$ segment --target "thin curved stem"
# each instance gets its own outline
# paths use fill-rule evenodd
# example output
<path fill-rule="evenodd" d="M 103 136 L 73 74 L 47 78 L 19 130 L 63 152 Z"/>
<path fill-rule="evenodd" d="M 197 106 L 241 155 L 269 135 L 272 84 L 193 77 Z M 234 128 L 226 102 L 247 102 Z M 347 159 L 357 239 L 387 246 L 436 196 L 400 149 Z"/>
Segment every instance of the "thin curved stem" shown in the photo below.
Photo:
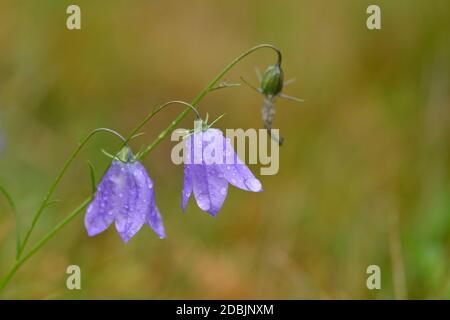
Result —
<path fill-rule="evenodd" d="M 233 83 L 223 82 L 218 85 L 217 85 L 210 90 L 210 92 L 215 91 L 222 89 L 237 87 L 238 87 L 242 85 L 239 83 Z"/>
<path fill-rule="evenodd" d="M 125 141 L 125 143 L 129 142 L 132 138 L 134 136 L 136 136 L 137 132 L 141 130 L 147 123 L 148 121 L 165 108 L 169 106 L 169 105 L 178 104 L 183 105 L 189 107 L 184 111 L 188 111 L 186 113 L 191 110 L 196 114 L 196 118 L 199 119 L 201 118 L 199 113 L 198 111 L 193 105 L 181 100 L 174 100 L 165 103 L 159 106 L 147 115 L 135 129 L 130 133 L 128 137 Z"/>
<path fill-rule="evenodd" d="M 8 283 L 23 264 L 39 250 L 49 240 L 60 230 L 71 221 L 88 205 L 91 200 L 91 197 L 88 197 L 75 209 L 64 219 L 59 223 L 48 233 L 37 242 L 29 252 L 29 253 L 16 260 L 14 264 L 7 274 L 3 277 L 0 283 L 0 293 Z"/>
<path fill-rule="evenodd" d="M 0 193 L 2 193 L 6 199 L 13 212 L 15 220 L 16 232 L 16 260 L 19 251 L 20 243 L 20 223 L 19 216 L 16 205 L 15 204 L 12 197 L 11 196 L 4 187 L 0 185 Z"/>
<path fill-rule="evenodd" d="M 196 106 L 209 92 L 213 90 L 220 80 L 237 64 L 246 57 L 252 53 L 260 49 L 267 48 L 274 50 L 277 54 L 277 63 L 281 65 L 282 58 L 281 51 L 276 47 L 270 44 L 262 44 L 251 48 L 237 57 L 223 69 L 193 100 L 191 103 L 192 106 Z M 187 109 L 180 113 L 177 117 L 168 127 L 161 132 L 158 136 L 145 150 L 145 152 L 142 156 L 142 159 L 159 144 L 166 136 L 172 132 L 175 128 L 186 116 L 190 109 Z"/>
<path fill-rule="evenodd" d="M 105 132 L 112 133 L 119 137 L 126 143 L 126 139 L 118 133 L 111 129 L 105 128 L 97 128 L 90 133 L 79 145 L 73 152 L 69 158 L 65 162 L 60 172 L 55 179 L 49 189 L 40 206 L 36 212 L 33 219 L 29 229 L 27 231 L 23 241 L 19 247 L 17 258 L 18 259 L 21 257 L 29 239 L 36 225 L 44 210 L 47 206 L 51 197 L 55 191 L 59 183 L 70 165 L 82 149 L 89 141 L 93 136 L 100 132 Z"/>
<path fill-rule="evenodd" d="M 128 141 L 121 135 L 121 134 L 114 130 L 109 128 L 96 128 L 98 129 L 93 130 L 97 132 L 104 131 L 102 132 L 107 132 L 111 133 L 115 135 L 124 142 Z"/>
<path fill-rule="evenodd" d="M 73 219 L 88 205 L 92 198 L 92 196 L 85 199 L 80 206 L 71 213 L 40 240 L 36 244 L 27 255 L 23 256 L 22 255 L 28 240 L 38 220 L 46 206 L 67 169 L 86 143 L 99 131 L 106 131 L 101 128 L 93 131 L 87 137 L 72 154 L 66 162 L 51 186 L 41 205 L 35 215 L 32 223 L 21 246 L 19 255 L 12 267 L 0 282 L 0 293 L 21 266 L 32 256 L 49 240 L 60 230 Z M 222 77 L 226 74 L 239 62 L 247 56 L 260 49 L 267 48 L 274 50 L 278 56 L 278 64 L 281 64 L 281 53 L 279 49 L 272 45 L 268 44 L 261 44 L 248 50 L 236 58 L 223 69 L 194 99 L 190 104 L 183 101 L 172 101 L 162 105 L 149 114 L 144 119 L 123 142 L 123 146 L 127 144 L 146 123 L 166 106 L 170 104 L 177 103 L 186 105 L 188 108 L 181 112 L 171 124 L 161 132 L 158 136 L 145 150 L 144 157 L 162 141 L 176 126 L 180 122 L 184 119 L 190 110 L 195 110 L 195 106 L 215 87 Z"/>
<path fill-rule="evenodd" d="M 210 82 L 194 99 L 191 103 L 192 105 L 196 106 L 227 73 L 239 62 L 247 56 L 256 51 L 260 49 L 267 48 L 274 50 L 277 54 L 278 59 L 276 63 L 281 64 L 282 58 L 281 51 L 276 47 L 270 44 L 261 44 L 250 49 L 243 53 L 237 57 L 230 63 Z"/>
<path fill-rule="evenodd" d="M 257 88 L 251 84 L 246 80 L 245 79 L 244 77 L 240 77 L 241 81 L 245 83 L 243 84 L 245 84 L 250 88 L 255 91 L 259 93 L 262 93 L 262 90 L 258 88 Z"/>

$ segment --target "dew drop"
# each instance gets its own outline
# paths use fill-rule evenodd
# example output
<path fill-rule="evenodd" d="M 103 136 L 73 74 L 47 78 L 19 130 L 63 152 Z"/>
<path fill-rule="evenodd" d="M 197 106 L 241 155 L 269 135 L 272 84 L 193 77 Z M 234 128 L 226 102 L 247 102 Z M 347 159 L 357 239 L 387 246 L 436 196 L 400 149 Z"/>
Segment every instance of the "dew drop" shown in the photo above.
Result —
<path fill-rule="evenodd" d="M 259 180 L 252 178 L 245 180 L 245 184 L 250 190 L 255 192 L 260 191 L 261 191 L 261 187 L 262 187 L 260 182 L 259 181 Z"/>

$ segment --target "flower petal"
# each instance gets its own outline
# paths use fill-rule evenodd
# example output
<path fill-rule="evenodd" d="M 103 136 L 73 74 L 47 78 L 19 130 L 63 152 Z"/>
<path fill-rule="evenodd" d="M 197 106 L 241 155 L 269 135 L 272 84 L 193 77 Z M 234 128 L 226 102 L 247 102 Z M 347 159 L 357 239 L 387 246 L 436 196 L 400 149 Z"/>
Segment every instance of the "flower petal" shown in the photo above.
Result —
<path fill-rule="evenodd" d="M 184 184 L 182 192 L 182 210 L 185 211 L 188 201 L 191 195 L 193 190 L 193 186 L 191 174 L 191 170 L 192 165 L 188 164 L 184 164 Z"/>
<path fill-rule="evenodd" d="M 113 162 L 98 186 L 94 199 L 89 206 L 85 218 L 85 226 L 89 236 L 94 236 L 106 230 L 114 220 L 118 207 L 117 201 L 115 200 L 118 188 L 115 177 L 121 174 L 119 163 Z"/>
<path fill-rule="evenodd" d="M 255 177 L 248 167 L 244 164 L 236 164 L 235 167 L 236 167 L 238 172 L 242 178 L 246 187 L 247 192 L 248 191 L 257 192 L 262 192 L 262 185 L 260 181 Z"/>
<path fill-rule="evenodd" d="M 147 172 L 143 166 L 139 163 L 135 163 L 135 168 L 133 171 L 134 177 L 140 187 L 141 194 L 141 198 L 138 205 L 137 212 L 142 214 L 145 221 L 161 239 L 166 237 L 163 224 L 162 218 L 158 209 L 155 203 L 154 191 L 153 187 L 153 183 Z"/>
<path fill-rule="evenodd" d="M 221 168 L 225 178 L 229 183 L 240 189 L 252 192 L 262 192 L 262 187 L 261 182 L 254 176 L 248 167 L 244 164 L 236 164 L 234 165 L 222 165 Z"/>
<path fill-rule="evenodd" d="M 149 215 L 146 221 L 149 226 L 153 229 L 158 236 L 162 239 L 166 238 L 166 236 L 165 232 L 161 215 L 154 201 L 153 202 L 152 207 Z"/>
<path fill-rule="evenodd" d="M 222 206 L 227 194 L 228 183 L 222 176 L 220 171 L 216 165 L 191 165 L 191 171 L 193 183 L 193 191 L 198 205 L 202 210 L 207 212 L 214 216 L 215 216 Z"/>
<path fill-rule="evenodd" d="M 228 190 L 228 182 L 224 179 L 220 169 L 217 165 L 211 165 L 206 167 L 208 178 L 209 187 L 211 203 L 211 208 L 208 212 L 214 215 L 221 209 L 226 198 Z"/>
<path fill-rule="evenodd" d="M 236 187 L 247 191 L 256 192 L 262 192 L 262 187 L 261 182 L 255 177 L 247 166 L 242 161 L 234 151 L 230 143 L 225 140 L 225 153 L 229 158 L 225 160 L 231 160 L 229 164 L 224 164 L 220 166 L 223 175 L 226 180 L 230 183 Z"/>
<path fill-rule="evenodd" d="M 123 241 L 126 243 L 138 232 L 144 223 L 146 215 L 150 210 L 150 192 L 144 175 L 147 175 L 143 166 L 139 162 L 123 164 L 122 171 L 123 175 L 120 177 L 124 180 L 120 184 L 121 188 L 120 188 L 117 196 L 121 206 L 116 215 L 115 224 L 117 230 Z"/>

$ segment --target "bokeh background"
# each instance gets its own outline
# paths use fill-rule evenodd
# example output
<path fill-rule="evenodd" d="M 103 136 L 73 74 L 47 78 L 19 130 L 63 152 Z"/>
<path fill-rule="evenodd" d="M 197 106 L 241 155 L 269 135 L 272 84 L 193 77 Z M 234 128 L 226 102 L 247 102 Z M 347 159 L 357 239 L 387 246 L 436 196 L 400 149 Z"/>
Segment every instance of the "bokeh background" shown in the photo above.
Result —
<path fill-rule="evenodd" d="M 147 226 L 125 246 L 113 228 L 94 238 L 87 238 L 81 214 L 23 266 L 3 293 L 1 298 L 77 298 L 148 298 L 152 299 L 217 298 L 335 299 L 450 298 L 450 79 L 450 6 L 447 0 L 417 1 L 286 1 L 205 1 L 26 1 L 0 0 L 0 181 L 14 197 L 21 217 L 22 235 L 60 167 L 81 139 L 95 127 L 111 127 L 126 135 L 154 106 L 172 99 L 191 100 L 230 60 L 247 49 L 259 43 L 273 43 L 283 50 L 285 77 L 298 79 L 284 92 L 308 100 L 302 105 L 279 100 L 275 124 L 287 141 L 281 150 L 280 171 L 276 176 L 260 176 L 265 192 L 256 195 L 231 188 L 224 206 L 216 219 L 199 210 L 192 199 L 185 214 L 181 213 L 182 168 L 170 162 L 171 141 L 165 140 L 144 162 L 155 183 L 157 203 L 163 215 L 168 238 L 162 241 Z M 88 145 L 63 180 L 54 198 L 62 200 L 46 210 L 31 240 L 35 242 L 91 192 L 87 160 L 91 161 L 101 173 L 109 161 L 99 150 L 117 151 L 118 141 L 104 134 Z M 242 87 L 213 92 L 199 106 L 213 118 L 227 112 L 217 126 L 221 128 L 259 128 L 262 98 L 247 87 Z M 14 220 L 6 201 L 0 198 L 0 270 L 3 275 L 14 259 Z M 254 66 L 263 69 L 275 61 L 271 50 L 262 50 L 241 62 L 224 80 L 237 81 L 241 75 L 256 84 Z M 136 149 L 152 140 L 183 108 L 173 107 L 158 116 L 131 145 Z M 66 290 L 66 267 L 72 263 L 82 267 L 82 291 Z M 66 7 L 74 3 L 82 8 L 82 31 L 66 30 Z M 367 5 L 380 4 L 382 11 L 382 30 L 370 32 L 366 27 Z M 381 266 L 382 290 L 368 291 L 366 268 L 373 264 Z M 191 127 L 191 119 L 185 119 L 181 127 Z M 259 174 L 258 165 L 251 168 Z"/>

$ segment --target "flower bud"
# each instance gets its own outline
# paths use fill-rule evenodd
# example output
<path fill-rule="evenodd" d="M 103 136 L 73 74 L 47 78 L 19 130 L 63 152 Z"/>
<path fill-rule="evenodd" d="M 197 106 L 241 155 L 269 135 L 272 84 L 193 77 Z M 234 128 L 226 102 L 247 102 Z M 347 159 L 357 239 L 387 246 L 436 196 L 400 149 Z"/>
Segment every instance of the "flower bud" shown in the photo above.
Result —
<path fill-rule="evenodd" d="M 284 74 L 279 64 L 274 64 L 276 65 L 269 66 L 265 72 L 261 84 L 261 89 L 264 94 L 269 97 L 273 97 L 278 95 L 282 91 Z"/>
<path fill-rule="evenodd" d="M 116 156 L 120 161 L 125 163 L 130 162 L 133 158 L 133 154 L 131 150 L 128 146 L 124 146 L 117 154 Z"/>

